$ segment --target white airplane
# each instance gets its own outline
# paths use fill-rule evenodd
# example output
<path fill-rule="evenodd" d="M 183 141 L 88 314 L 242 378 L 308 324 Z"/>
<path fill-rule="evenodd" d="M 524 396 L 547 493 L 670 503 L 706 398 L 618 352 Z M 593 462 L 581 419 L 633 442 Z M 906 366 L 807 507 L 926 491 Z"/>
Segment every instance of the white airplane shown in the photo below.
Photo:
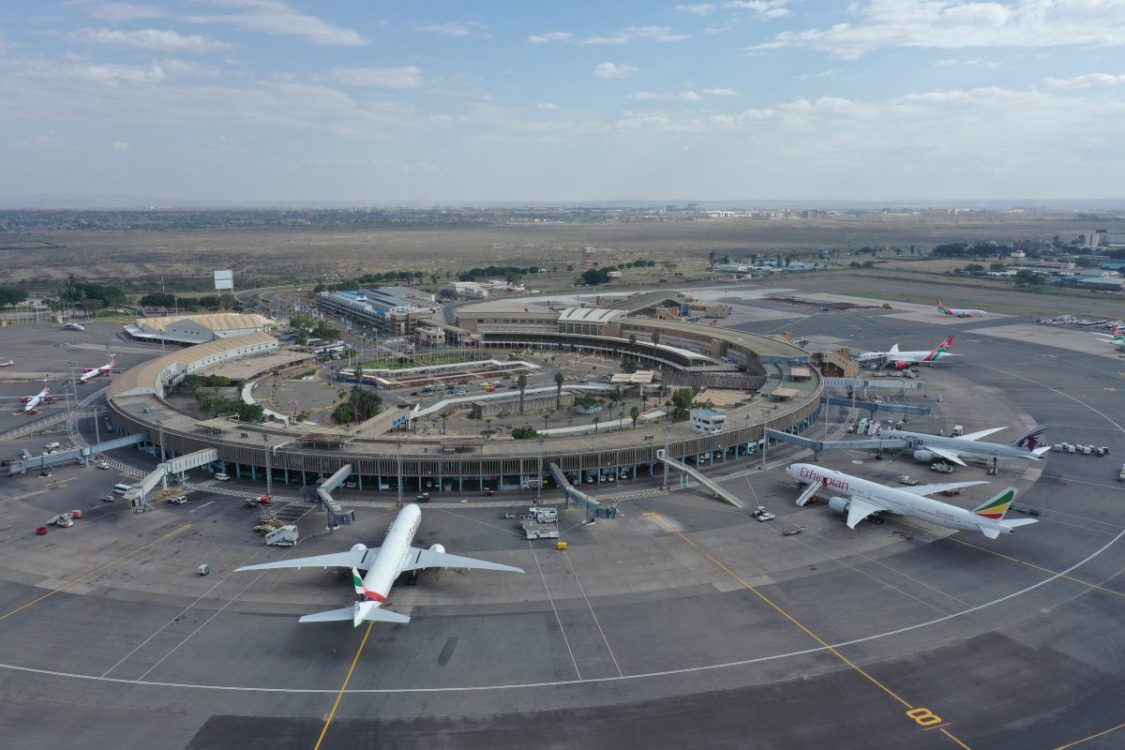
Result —
<path fill-rule="evenodd" d="M 106 365 L 96 368 L 85 368 L 78 379 L 80 383 L 85 383 L 96 377 L 110 375 L 112 371 L 116 366 L 116 360 L 115 355 L 110 355 L 109 361 Z"/>
<path fill-rule="evenodd" d="M 841 472 L 810 464 L 796 463 L 787 467 L 786 472 L 800 484 L 811 485 L 797 498 L 796 505 L 802 506 L 823 487 L 846 494 L 848 498 L 833 496 L 829 498 L 829 508 L 836 512 L 846 514 L 846 525 L 852 529 L 866 518 L 880 523 L 882 514 L 909 516 L 950 529 L 978 530 L 990 539 L 996 539 L 1000 533 L 1011 533 L 1018 527 L 1034 523 L 1035 519 L 1003 519 L 1015 498 L 1018 489 L 1010 487 L 971 510 L 926 497 L 937 492 L 957 489 L 988 483 L 983 481 L 925 485 L 899 488 L 890 487 Z"/>
<path fill-rule="evenodd" d="M 63 330 L 86 331 L 85 326 L 80 323 L 74 322 L 69 322 L 63 325 Z"/>
<path fill-rule="evenodd" d="M 1125 347 L 1125 329 L 1116 323 L 1110 324 L 1110 334 L 1095 333 L 1094 335 L 1102 339 L 1103 343 L 1119 347 Z"/>
<path fill-rule="evenodd" d="M 0 362 L 0 368 L 4 368 L 13 366 L 15 364 L 13 360 L 10 359 L 4 362 Z"/>
<path fill-rule="evenodd" d="M 905 369 L 915 364 L 936 362 L 945 357 L 958 356 L 950 352 L 954 338 L 951 334 L 940 344 L 932 350 L 906 351 L 899 351 L 897 342 L 889 351 L 874 351 L 858 353 L 855 358 L 858 362 L 876 361 L 885 362 L 885 367 L 897 369 Z"/>
<path fill-rule="evenodd" d="M 396 579 L 404 572 L 433 568 L 449 568 L 480 569 L 524 573 L 522 568 L 448 554 L 440 544 L 434 544 L 428 549 L 413 547 L 411 543 L 421 521 L 421 511 L 417 504 L 406 504 L 388 529 L 382 546 L 375 549 L 357 543 L 347 552 L 322 555 L 240 567 L 235 572 L 287 568 L 320 567 L 343 567 L 351 569 L 355 598 L 354 606 L 301 616 L 300 623 L 316 622 L 352 621 L 355 628 L 365 621 L 408 623 L 410 616 L 382 608 Z M 358 570 L 367 570 L 362 578 Z"/>
<path fill-rule="evenodd" d="M 936 460 L 943 460 L 965 466 L 962 455 L 1011 459 L 1039 460 L 1040 456 L 1050 451 L 1050 446 L 1037 447 L 1047 426 L 1037 426 L 1010 444 L 983 442 L 979 439 L 1007 428 L 1001 427 L 988 429 L 960 436 L 943 436 L 892 429 L 879 431 L 879 438 L 906 440 L 908 448 L 913 449 L 913 457 L 920 462 L 931 463 Z"/>
<path fill-rule="evenodd" d="M 39 404 L 51 402 L 55 398 L 50 395 L 49 385 L 47 385 L 47 376 L 44 377 L 42 390 L 33 396 L 22 397 L 21 401 L 24 405 L 23 413 L 29 413 L 34 411 Z"/>
<path fill-rule="evenodd" d="M 953 316 L 965 318 L 978 317 L 988 315 L 987 311 L 979 309 L 959 308 L 953 308 L 945 306 L 939 299 L 937 302 L 937 308 L 940 314 L 947 316 Z"/>

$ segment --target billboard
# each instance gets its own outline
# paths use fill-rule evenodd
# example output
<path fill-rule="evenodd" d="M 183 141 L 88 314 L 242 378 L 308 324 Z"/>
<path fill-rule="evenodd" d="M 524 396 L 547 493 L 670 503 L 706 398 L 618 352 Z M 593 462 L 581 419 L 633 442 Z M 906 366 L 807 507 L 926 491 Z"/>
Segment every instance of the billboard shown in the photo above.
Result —
<path fill-rule="evenodd" d="M 214 287 L 216 291 L 233 290 L 233 272 L 230 270 L 220 270 L 214 272 Z"/>

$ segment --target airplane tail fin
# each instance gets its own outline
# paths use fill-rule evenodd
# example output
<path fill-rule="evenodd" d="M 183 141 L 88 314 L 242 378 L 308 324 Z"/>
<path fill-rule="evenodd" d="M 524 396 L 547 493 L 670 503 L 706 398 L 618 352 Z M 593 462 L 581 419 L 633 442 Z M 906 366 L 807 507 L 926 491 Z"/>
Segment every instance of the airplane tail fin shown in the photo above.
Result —
<path fill-rule="evenodd" d="M 926 359 L 932 361 L 950 353 L 953 345 L 954 336 L 950 335 L 942 342 L 930 352 Z"/>
<path fill-rule="evenodd" d="M 899 353 L 899 346 L 897 342 L 888 350 L 887 355 L 893 355 Z"/>
<path fill-rule="evenodd" d="M 974 514 L 982 517 L 997 521 L 1003 520 L 1004 516 L 1011 506 L 1018 492 L 1017 488 L 1013 487 L 1009 487 L 972 510 Z"/>
<path fill-rule="evenodd" d="M 1046 429 L 1046 425 L 1037 425 L 1026 433 L 1010 443 L 1011 447 L 1023 448 L 1031 452 L 1035 452 Z"/>
<path fill-rule="evenodd" d="M 936 305 L 939 312 L 947 315 L 951 314 L 947 308 L 943 304 L 940 300 L 937 300 Z"/>

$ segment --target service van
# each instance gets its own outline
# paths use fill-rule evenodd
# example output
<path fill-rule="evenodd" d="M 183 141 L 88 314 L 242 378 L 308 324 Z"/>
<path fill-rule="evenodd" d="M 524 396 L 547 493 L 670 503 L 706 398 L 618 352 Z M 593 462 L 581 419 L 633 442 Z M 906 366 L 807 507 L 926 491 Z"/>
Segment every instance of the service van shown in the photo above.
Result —
<path fill-rule="evenodd" d="M 124 495 L 134 487 L 130 484 L 124 483 L 119 483 L 114 486 L 112 492 L 117 495 Z"/>

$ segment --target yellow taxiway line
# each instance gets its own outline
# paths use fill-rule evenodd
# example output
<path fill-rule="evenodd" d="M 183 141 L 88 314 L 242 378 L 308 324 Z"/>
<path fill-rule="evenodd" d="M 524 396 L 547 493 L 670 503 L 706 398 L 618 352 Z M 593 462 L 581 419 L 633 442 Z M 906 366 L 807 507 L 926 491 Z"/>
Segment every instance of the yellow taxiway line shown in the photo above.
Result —
<path fill-rule="evenodd" d="M 342 684 L 338 692 L 332 708 L 326 720 L 319 736 L 314 746 L 313 750 L 319 750 L 328 730 L 336 715 L 339 705 L 365 647 L 375 622 L 369 622 L 368 626 L 360 643 Z"/>

